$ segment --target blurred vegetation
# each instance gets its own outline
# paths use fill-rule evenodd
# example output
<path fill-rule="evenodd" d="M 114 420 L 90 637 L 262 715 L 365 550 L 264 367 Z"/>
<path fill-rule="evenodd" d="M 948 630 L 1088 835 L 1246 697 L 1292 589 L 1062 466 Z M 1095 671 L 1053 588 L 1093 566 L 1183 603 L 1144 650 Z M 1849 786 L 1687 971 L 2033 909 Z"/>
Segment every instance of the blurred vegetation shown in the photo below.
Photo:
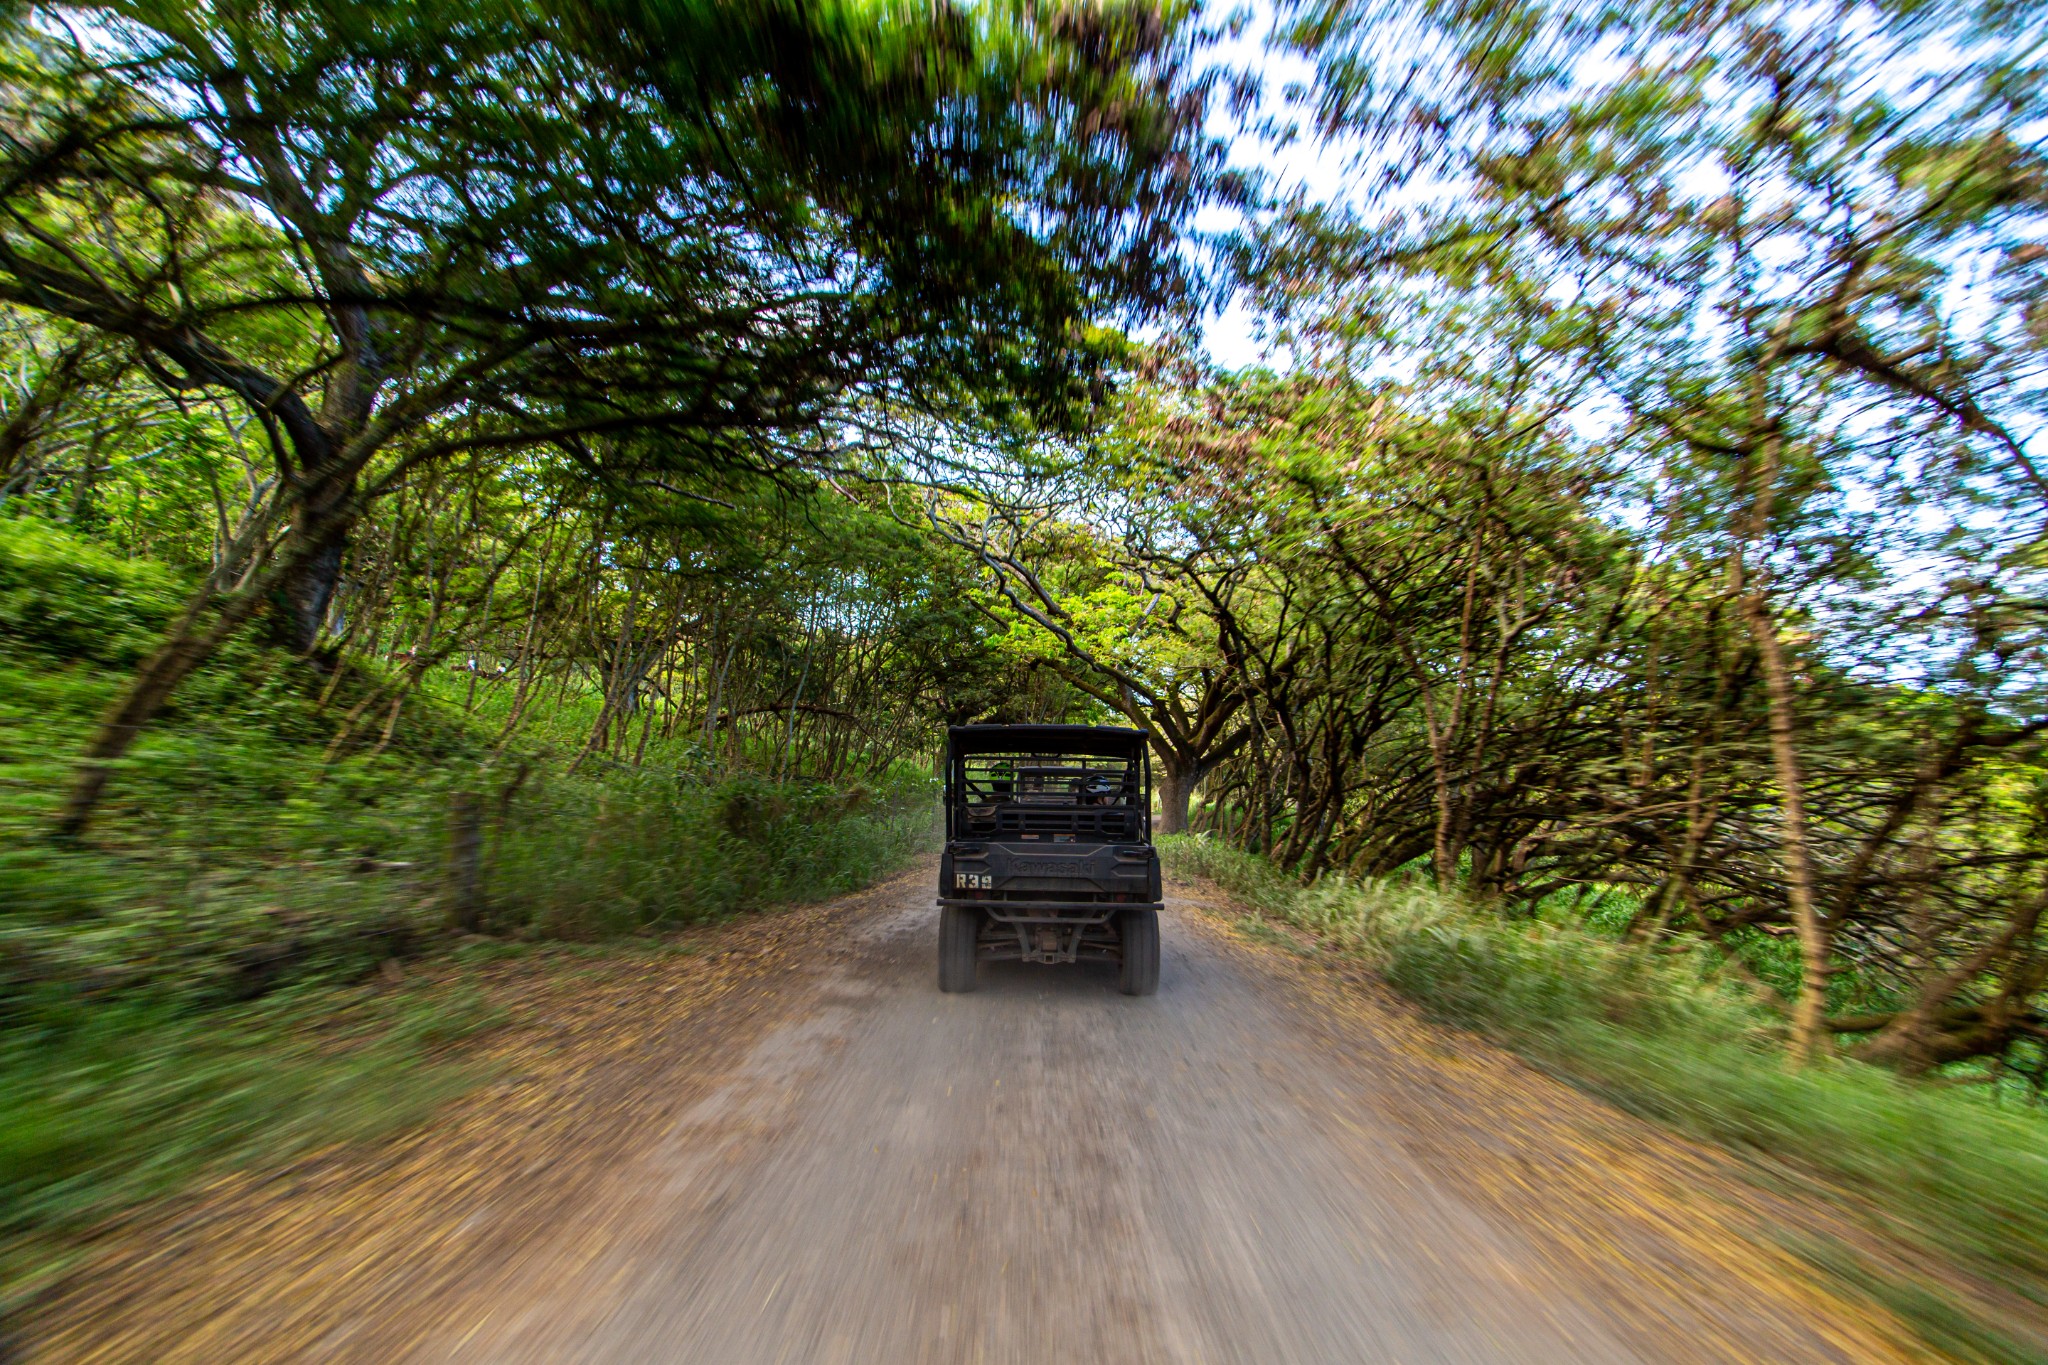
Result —
<path fill-rule="evenodd" d="M 1314 0 L 1277 7 L 1269 43 L 1314 72 L 1279 96 L 1213 64 L 1200 10 L 1171 5 L 369 4 L 306 10 L 147 4 L 0 6 L 0 1035 L 20 1093 L 18 1226 L 152 1168 L 148 1132 L 259 1141 L 234 1077 L 385 962 L 449 945 L 632 935 L 860 885 L 923 837 L 937 730 L 944 722 L 1123 719 L 1150 737 L 1164 830 L 1210 836 L 1179 851 L 1380 968 L 1438 1012 L 1497 1031 L 1642 1112 L 1897 1194 L 1898 1217 L 1926 1242 L 2039 1286 L 2039 1126 L 1998 1106 L 2048 1097 L 2048 485 L 2034 447 L 2048 401 L 2048 72 L 2022 6 L 1846 0 L 1824 22 L 1794 3 L 1461 5 Z M 1352 172 L 1330 203 L 1233 171 L 1212 117 L 1222 94 L 1264 134 L 1315 140 Z M 1279 369 L 1218 370 L 1189 341 L 1224 291 L 1261 319 Z M 344 1065 L 403 1069 L 405 1026 L 391 1022 Z M 324 1053 L 285 1092 L 341 1083 Z"/>
<path fill-rule="evenodd" d="M 324 676 L 258 639 L 231 643 L 195 676 L 150 735 L 127 754 L 112 818 L 91 844 L 42 838 L 74 744 L 179 602 L 179 574 L 32 518 L 0 519 L 0 1091 L 0 1270 L 10 1279 L 48 1274 L 64 1233 L 224 1163 L 267 1159 L 412 1123 L 477 1076 L 447 1046 L 497 1020 L 473 990 L 387 985 L 379 970 L 466 943 L 639 936 L 782 903 L 834 896 L 891 871 L 928 838 L 934 818 L 928 764 L 896 764 L 859 783 L 768 779 L 706 763 L 694 743 L 568 771 L 579 745 L 497 747 L 502 717 L 464 712 L 456 684 L 418 692 L 397 726 L 336 749 L 333 736 L 352 698 L 381 695 L 390 675 L 370 660 Z M 456 793 L 481 794 L 481 904 L 467 937 L 451 923 L 448 818 Z M 599 702 L 558 711 L 559 732 L 579 735 Z"/>
<path fill-rule="evenodd" d="M 197 1177 L 246 1163 L 278 1161 L 332 1143 L 368 1139 L 413 1124 L 484 1076 L 474 1063 L 463 1062 L 452 1046 L 502 1021 L 479 995 L 415 986 L 392 991 L 308 978 L 259 999 L 198 1009 L 163 996 L 82 997 L 47 988 L 26 1003 L 15 997 L 0 1036 L 0 1082 L 9 1096 L 0 1128 L 0 1312 L 47 1282 L 77 1254 L 76 1237 L 131 1204 L 176 1192 Z"/>
<path fill-rule="evenodd" d="M 2017 1093 L 2000 1102 L 1987 1088 L 1936 1088 L 1902 1081 L 1888 1070 L 1847 1060 L 1816 1068 L 1788 1069 L 1782 1055 L 1784 1023 L 1705 945 L 1653 946 L 1620 937 L 1624 915 L 1586 916 L 1559 905 L 1513 921 L 1435 889 L 1425 878 L 1356 879 L 1332 872 L 1306 885 L 1263 858 L 1197 835 L 1165 838 L 1161 852 L 1170 869 L 1207 878 L 1271 919 L 1306 932 L 1328 950 L 1359 957 L 1438 1019 L 1485 1032 L 1570 1080 L 1636 1113 L 1732 1149 L 1818 1174 L 1824 1199 L 1836 1188 L 1858 1193 L 1851 1210 L 1918 1248 L 1935 1251 L 2048 1308 L 2048 1117 Z M 1831 1270 L 1851 1269 L 1896 1300 L 1918 1326 L 1943 1312 L 1959 1319 L 1942 1327 L 1964 1359 L 2022 1362 L 2040 1358 L 2003 1339 L 1998 1325 L 1967 1326 L 1971 1315 L 1930 1287 L 1889 1285 L 1846 1248 L 1828 1248 Z"/>
<path fill-rule="evenodd" d="M 931 830 L 933 743 L 944 720 L 1065 709 L 1068 692 L 993 659 L 971 559 L 922 535 L 898 488 L 1060 463 L 1032 448 L 1081 432 L 1129 344 L 1117 327 L 1198 307 L 1194 265 L 1172 246 L 1188 217 L 1228 193 L 1187 13 L 1111 8 L 634 4 L 239 8 L 151 3 L 0 6 L 0 1089 L 0 1241 L 30 1243 L 224 1160 L 342 1136 L 424 1105 L 451 1082 L 428 1057 L 459 1000 L 366 1001 L 364 980 L 451 945 L 635 936 L 858 887 L 897 865 Z"/>
<path fill-rule="evenodd" d="M 1680 7 L 1308 0 L 1280 8 L 1270 41 L 1315 70 L 1271 109 L 1348 173 L 1273 204 L 1236 245 L 1243 302 L 1269 329 L 1271 363 L 1222 372 L 1169 351 L 1121 393 L 1069 507 L 947 506 L 933 521 L 997 580 L 1005 651 L 1064 679 L 1150 734 L 1161 785 L 1161 829 L 1204 831 L 1312 881 L 1330 871 L 1371 880 L 1425 866 L 1435 886 L 1514 922 L 1547 905 L 1628 905 L 1632 939 L 1697 941 L 1757 978 L 1795 1062 L 1851 1055 L 1939 1085 L 2021 1085 L 2048 1103 L 2048 485 L 2040 439 L 2048 409 L 2048 77 L 2037 14 L 1999 5 L 1848 0 L 1827 12 L 1763 0 Z"/>
<path fill-rule="evenodd" d="M 169 718 L 126 757 L 118 826 L 90 848 L 35 837 L 61 786 L 67 744 L 118 688 L 122 640 L 147 640 L 176 598 L 162 565 L 118 559 L 79 537 L 30 519 L 0 520 L 0 643 L 0 819 L 13 834 L 0 856 L 0 921 L 12 977 L 93 980 L 103 988 L 160 977 L 184 991 L 234 994 L 330 960 L 345 971 L 409 950 L 441 922 L 450 800 L 458 791 L 483 797 L 485 900 L 492 931 L 577 937 L 682 924 L 780 901 L 835 894 L 898 860 L 928 819 L 929 783 L 918 764 L 883 769 L 865 783 L 769 780 L 698 763 L 693 744 L 658 748 L 639 765 L 585 764 L 577 771 L 545 747 L 498 750 L 493 720 L 422 691 L 390 734 L 335 748 L 341 712 L 389 683 L 374 665 L 349 664 L 331 678 L 297 667 L 289 654 L 249 641 L 228 646 L 183 692 Z M 557 727 L 575 727 L 576 707 L 553 715 Z M 87 629 L 104 648 L 76 640 Z"/>

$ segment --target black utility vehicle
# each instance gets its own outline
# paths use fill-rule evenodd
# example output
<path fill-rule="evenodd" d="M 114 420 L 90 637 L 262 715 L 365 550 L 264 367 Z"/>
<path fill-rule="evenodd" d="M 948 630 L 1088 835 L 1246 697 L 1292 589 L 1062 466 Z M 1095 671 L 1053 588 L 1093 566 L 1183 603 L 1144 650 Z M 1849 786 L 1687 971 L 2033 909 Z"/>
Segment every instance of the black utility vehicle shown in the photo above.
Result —
<path fill-rule="evenodd" d="M 1149 760 L 1144 733 L 1130 729 L 1065 725 L 969 725 L 949 728 L 945 773 L 947 844 L 941 861 L 939 983 L 942 992 L 973 991 L 979 962 L 989 959 L 1062 964 L 1090 958 L 1120 963 L 1122 992 L 1146 996 L 1158 988 L 1161 869 L 1151 841 Z"/>

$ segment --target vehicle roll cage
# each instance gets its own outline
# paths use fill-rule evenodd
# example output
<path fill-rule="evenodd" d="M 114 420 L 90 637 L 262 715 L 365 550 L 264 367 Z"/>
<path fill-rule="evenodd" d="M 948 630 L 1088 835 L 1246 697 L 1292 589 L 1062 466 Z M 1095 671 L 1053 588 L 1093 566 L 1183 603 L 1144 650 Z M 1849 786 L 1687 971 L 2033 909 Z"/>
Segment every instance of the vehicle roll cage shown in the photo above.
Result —
<path fill-rule="evenodd" d="M 958 726 L 949 728 L 945 768 L 947 839 L 1045 839 L 1097 843 L 1150 843 L 1151 831 L 1149 751 L 1142 731 L 1112 727 L 1048 726 Z"/>

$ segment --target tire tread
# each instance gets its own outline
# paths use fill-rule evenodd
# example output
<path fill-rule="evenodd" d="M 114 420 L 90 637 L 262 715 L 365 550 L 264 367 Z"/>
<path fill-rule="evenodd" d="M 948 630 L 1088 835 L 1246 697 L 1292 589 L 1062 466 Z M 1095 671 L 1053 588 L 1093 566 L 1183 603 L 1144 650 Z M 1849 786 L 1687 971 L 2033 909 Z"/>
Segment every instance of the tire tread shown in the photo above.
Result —
<path fill-rule="evenodd" d="M 963 993 L 975 991 L 977 985 L 978 943 L 981 916 L 979 911 L 959 906 L 942 906 L 939 929 L 938 988 L 945 993 Z"/>
<path fill-rule="evenodd" d="M 1157 911 L 1148 909 L 1122 911 L 1118 917 L 1118 926 L 1123 952 L 1118 989 L 1125 995 L 1148 996 L 1156 993 L 1160 972 L 1160 941 Z"/>

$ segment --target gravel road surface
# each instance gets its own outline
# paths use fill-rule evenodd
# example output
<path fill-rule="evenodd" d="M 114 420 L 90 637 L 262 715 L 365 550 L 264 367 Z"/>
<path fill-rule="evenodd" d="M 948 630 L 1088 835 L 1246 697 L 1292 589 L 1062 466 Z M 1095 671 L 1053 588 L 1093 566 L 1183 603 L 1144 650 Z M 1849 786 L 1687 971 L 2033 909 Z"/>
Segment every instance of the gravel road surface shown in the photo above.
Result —
<path fill-rule="evenodd" d="M 1730 1162 L 1617 1112 L 1474 1039 L 1431 1024 L 1359 971 L 1248 934 L 1217 892 L 1171 887 L 1159 995 L 1123 998 L 1110 968 L 985 965 L 977 994 L 937 992 L 929 865 L 845 901 L 694 932 L 665 955 L 513 962 L 480 983 L 517 1018 L 488 1046 L 500 1079 L 403 1138 L 235 1177 L 119 1229 L 28 1324 L 28 1359 L 71 1362 L 674 1362 L 678 1365 L 1067 1365 L 1082 1362 L 1321 1363 L 1883 1362 L 1916 1359 L 1881 1313 L 1840 1299 L 1779 1247 L 1785 1231 L 1826 1216 L 1735 1180 Z"/>
<path fill-rule="evenodd" d="M 417 1359 L 477 1361 L 667 1361 L 754 1365 L 842 1362 L 1577 1362 L 1743 1358 L 1777 1361 L 1875 1359 L 1809 1328 L 1795 1305 L 1741 1306 L 1711 1323 L 1680 1302 L 1623 1314 L 1572 1273 L 1554 1244 L 1567 1230 L 1489 1218 L 1443 1170 L 1410 1153 L 1429 1115 L 1387 1113 L 1416 1096 L 1376 1086 L 1367 1057 L 1347 1054 L 1268 963 L 1189 914 L 1166 915 L 1163 987 L 1149 1000 L 1119 996 L 1113 968 L 984 964 L 978 993 L 944 997 L 933 988 L 934 913 L 916 889 L 860 925 L 863 949 L 833 970 L 809 1010 L 763 1036 L 739 1072 L 690 1110 L 647 1163 L 637 1215 L 571 1275 L 544 1259 L 504 1313 L 425 1340 Z"/>

